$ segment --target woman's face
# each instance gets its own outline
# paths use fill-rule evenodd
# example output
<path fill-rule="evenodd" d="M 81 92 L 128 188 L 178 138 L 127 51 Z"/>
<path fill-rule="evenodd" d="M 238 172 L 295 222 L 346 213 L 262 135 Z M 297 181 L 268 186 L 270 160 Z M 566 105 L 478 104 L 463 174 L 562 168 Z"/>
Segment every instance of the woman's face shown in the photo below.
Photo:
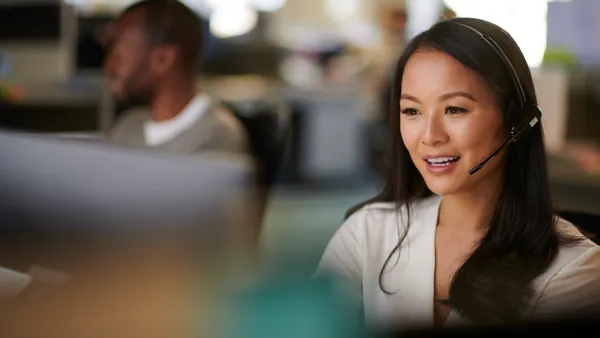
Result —
<path fill-rule="evenodd" d="M 487 183 L 498 184 L 501 177 L 502 157 L 495 159 L 484 168 L 471 177 L 468 171 L 486 158 L 508 138 L 503 128 L 502 115 L 493 93 L 477 74 L 447 54 L 439 51 L 424 50 L 414 53 L 406 64 L 401 84 L 400 109 L 400 130 L 403 141 L 416 167 L 423 177 L 429 189 L 436 194 L 441 196 L 462 193 Z"/>

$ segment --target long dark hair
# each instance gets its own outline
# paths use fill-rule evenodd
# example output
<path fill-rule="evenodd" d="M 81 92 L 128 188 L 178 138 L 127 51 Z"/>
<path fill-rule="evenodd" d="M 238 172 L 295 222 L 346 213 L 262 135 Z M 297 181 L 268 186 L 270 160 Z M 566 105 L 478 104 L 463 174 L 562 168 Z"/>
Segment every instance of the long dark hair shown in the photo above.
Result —
<path fill-rule="evenodd" d="M 542 126 L 538 125 L 515 144 L 506 149 L 506 163 L 503 169 L 503 185 L 487 233 L 473 253 L 458 270 L 451 284 L 449 298 L 446 303 L 462 315 L 476 323 L 507 323 L 521 320 L 533 292 L 531 282 L 546 269 L 556 256 L 562 238 L 556 229 L 547 173 L 547 165 Z M 406 48 L 398 62 L 394 86 L 391 95 L 389 118 L 389 145 L 387 159 L 388 169 L 382 193 L 350 209 L 347 217 L 365 205 L 376 202 L 395 203 L 397 212 L 404 208 L 407 226 L 410 221 L 410 207 L 412 203 L 432 195 L 410 157 L 399 132 L 400 121 L 399 102 L 403 72 L 408 59 L 419 49 L 431 49 L 446 53 L 477 73 L 495 94 L 503 114 L 503 121 L 508 138 L 510 126 L 523 114 L 517 90 L 510 73 L 503 60 L 478 34 L 458 23 L 465 24 L 492 38 L 501 48 L 514 67 L 523 86 L 527 103 L 537 104 L 533 80 L 527 63 L 518 46 L 511 36 L 499 27 L 486 21 L 468 18 L 458 18 L 441 22 L 415 37 Z M 388 294 L 382 283 L 386 267 L 406 236 L 406 230 L 382 267 L 379 278 L 380 287 Z"/>

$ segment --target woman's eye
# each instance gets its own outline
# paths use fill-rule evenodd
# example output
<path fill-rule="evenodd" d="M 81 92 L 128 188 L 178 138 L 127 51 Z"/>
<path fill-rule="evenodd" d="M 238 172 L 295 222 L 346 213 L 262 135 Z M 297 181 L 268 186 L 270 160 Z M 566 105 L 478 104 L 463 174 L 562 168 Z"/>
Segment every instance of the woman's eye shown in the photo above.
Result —
<path fill-rule="evenodd" d="M 467 111 L 467 110 L 463 108 L 452 106 L 450 106 L 446 108 L 446 114 L 454 115 L 464 113 L 468 112 Z"/>
<path fill-rule="evenodd" d="M 418 115 L 418 111 L 415 109 L 411 108 L 407 108 L 405 109 L 401 109 L 401 114 L 403 114 L 409 116 L 413 116 Z"/>

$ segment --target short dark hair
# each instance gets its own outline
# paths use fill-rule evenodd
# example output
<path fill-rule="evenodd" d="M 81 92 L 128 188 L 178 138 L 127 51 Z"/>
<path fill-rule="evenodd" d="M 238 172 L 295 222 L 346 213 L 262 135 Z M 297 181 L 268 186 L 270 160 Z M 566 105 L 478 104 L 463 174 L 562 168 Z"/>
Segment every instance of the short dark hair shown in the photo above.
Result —
<path fill-rule="evenodd" d="M 486 234 L 472 254 L 458 270 L 451 284 L 449 298 L 445 302 L 463 316 L 477 323 L 515 322 L 521 319 L 526 310 L 533 293 L 531 282 L 546 269 L 558 254 L 559 243 L 574 242 L 557 231 L 548 178 L 546 154 L 542 129 L 540 124 L 516 144 L 511 145 L 506 151 L 507 160 L 503 170 L 504 178 L 499 197 Z M 483 79 L 494 93 L 501 108 L 507 137 L 512 123 L 524 114 L 519 101 L 519 96 L 509 70 L 497 52 L 480 36 L 465 26 L 469 26 L 492 38 L 500 47 L 514 68 L 523 86 L 526 102 L 536 106 L 537 100 L 531 73 L 522 52 L 512 37 L 497 25 L 481 20 L 469 18 L 457 18 L 440 22 L 417 36 L 408 44 L 398 62 L 395 80 L 390 100 L 389 131 L 388 171 L 383 190 L 380 194 L 350 209 L 347 217 L 365 205 L 377 202 L 390 202 L 395 204 L 394 211 L 407 210 L 406 223 L 410 222 L 410 206 L 414 202 L 433 195 L 410 157 L 399 132 L 400 119 L 399 102 L 403 74 L 408 61 L 414 53 L 422 49 L 430 49 L 444 52 L 475 72 Z M 380 272 L 380 286 L 385 293 L 382 283 L 387 266 L 407 234 L 405 230 L 394 250 L 390 253 Z"/>
<path fill-rule="evenodd" d="M 199 66 L 203 44 L 203 26 L 200 17 L 191 9 L 179 1 L 175 0 L 142 0 L 127 7 L 122 14 L 121 17 L 134 13 L 141 13 L 143 26 L 148 35 L 149 41 L 152 45 L 164 45 L 166 44 L 176 46 L 180 51 L 181 60 L 184 67 L 191 69 Z"/>

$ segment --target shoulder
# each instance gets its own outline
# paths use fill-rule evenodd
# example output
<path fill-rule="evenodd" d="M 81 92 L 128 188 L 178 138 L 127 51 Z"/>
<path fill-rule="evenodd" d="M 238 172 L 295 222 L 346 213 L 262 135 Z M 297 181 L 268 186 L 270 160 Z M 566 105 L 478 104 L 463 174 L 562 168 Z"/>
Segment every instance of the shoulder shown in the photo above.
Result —
<path fill-rule="evenodd" d="M 198 132 L 197 135 L 202 135 L 203 143 L 198 151 L 213 150 L 221 150 L 229 152 L 244 153 L 249 153 L 251 149 L 248 136 L 244 127 L 238 119 L 226 108 L 219 104 L 214 104 L 208 113 L 196 126 Z"/>
<path fill-rule="evenodd" d="M 224 105 L 217 103 L 215 103 L 212 108 L 211 113 L 212 120 L 214 125 L 223 131 L 227 131 L 236 134 L 240 134 L 244 132 L 243 126 L 238 118 L 228 109 Z"/>
<path fill-rule="evenodd" d="M 332 237 L 322 258 L 327 259 L 329 255 L 335 257 L 352 256 L 359 256 L 369 260 L 389 254 L 390 250 L 397 245 L 398 240 L 407 229 L 411 233 L 421 231 L 425 226 L 425 217 L 436 212 L 439 201 L 438 197 L 431 197 L 414 202 L 410 206 L 404 205 L 399 206 L 394 203 L 371 203 L 358 210 L 348 217 Z M 410 228 L 406 227 L 410 221 Z"/>
<path fill-rule="evenodd" d="M 398 243 L 398 239 L 404 237 L 417 244 L 421 238 L 425 238 L 435 226 L 441 197 L 435 195 L 430 197 L 417 200 L 409 204 L 399 205 L 392 203 L 374 203 L 366 206 L 356 212 L 341 226 L 336 235 L 340 237 L 351 235 L 358 237 L 370 258 L 378 260 L 388 255 Z"/>
<path fill-rule="evenodd" d="M 425 217 L 437 212 L 440 199 L 437 195 L 421 199 L 407 205 L 398 205 L 392 202 L 384 203 L 378 202 L 369 204 L 354 212 L 344 223 L 337 232 L 352 231 L 365 231 L 373 233 L 385 233 L 391 231 L 396 232 L 398 226 L 405 227 L 410 220 L 411 224 L 421 222 Z"/>
<path fill-rule="evenodd" d="M 396 204 L 389 202 L 374 202 L 376 203 L 371 203 L 357 210 L 350 215 L 346 219 L 339 229 L 338 232 L 344 231 L 344 229 L 348 229 L 348 231 L 361 229 L 367 227 L 371 224 L 375 224 L 386 225 L 397 216 L 406 208 L 402 207 L 398 208 Z"/>
<path fill-rule="evenodd" d="M 409 233 L 422 231 L 427 222 L 423 221 L 426 216 L 437 210 L 438 198 L 432 197 L 415 202 L 408 207 L 404 205 L 399 206 L 394 203 L 374 203 L 367 205 L 350 215 L 335 233 L 327 245 L 318 268 L 318 273 L 331 273 L 342 277 L 354 290 L 359 291 L 362 285 L 363 276 L 370 273 L 371 269 L 378 269 L 386 258 L 397 244 L 408 223 L 408 210 L 410 210 L 410 224 Z"/>
<path fill-rule="evenodd" d="M 544 315 L 559 313 L 575 313 L 579 311 L 594 310 L 600 309 L 600 247 L 582 234 L 576 226 L 562 219 L 558 219 L 557 226 L 559 232 L 573 241 L 561 244 L 557 255 L 553 262 L 543 274 L 536 279 L 538 299 L 536 306 L 536 313 Z"/>
<path fill-rule="evenodd" d="M 558 254 L 553 263 L 550 267 L 548 272 L 553 273 L 559 273 L 565 269 L 583 259 L 590 254 L 600 253 L 600 247 L 592 241 L 584 236 L 580 230 L 573 224 L 561 218 L 557 218 L 557 222 L 556 226 L 559 233 L 564 236 L 567 240 L 565 243 L 561 243 Z M 600 261 L 598 266 L 600 269 Z"/>
<path fill-rule="evenodd" d="M 150 113 L 147 109 L 139 108 L 136 108 L 125 111 L 121 117 L 116 120 L 114 125 L 111 129 L 112 134 L 123 130 L 128 129 L 134 126 L 143 126 L 144 123 L 150 119 Z"/>
<path fill-rule="evenodd" d="M 390 221 L 396 213 L 396 206 L 392 203 L 374 203 L 364 207 L 350 215 L 332 236 L 324 251 L 315 275 L 332 275 L 342 280 L 352 292 L 357 296 L 361 294 L 364 269 L 371 256 L 369 242 L 387 236 L 387 232 L 393 230 Z"/>
<path fill-rule="evenodd" d="M 139 108 L 135 108 L 137 109 L 132 109 L 125 112 L 123 114 L 115 123 L 108 133 L 108 138 L 109 142 L 117 143 L 122 142 L 130 137 L 132 132 L 135 133 L 139 132 L 143 127 L 144 123 L 150 119 L 150 114 L 147 109 Z"/>
<path fill-rule="evenodd" d="M 150 119 L 150 111 L 145 108 L 133 108 L 123 112 L 123 115 L 116 121 L 115 125 L 120 126 L 129 124 L 136 123 L 142 124 Z"/>

